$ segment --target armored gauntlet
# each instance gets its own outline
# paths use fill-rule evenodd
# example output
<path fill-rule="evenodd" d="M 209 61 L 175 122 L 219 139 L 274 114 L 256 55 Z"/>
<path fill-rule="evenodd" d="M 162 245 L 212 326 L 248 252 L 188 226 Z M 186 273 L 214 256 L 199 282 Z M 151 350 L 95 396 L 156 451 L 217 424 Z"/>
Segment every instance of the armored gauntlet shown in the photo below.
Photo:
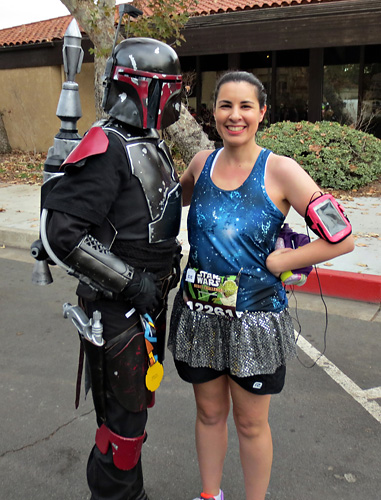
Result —
<path fill-rule="evenodd" d="M 63 262 L 78 271 L 82 276 L 82 280 L 94 288 L 104 291 L 120 294 L 131 302 L 131 303 L 140 314 L 144 314 L 148 311 L 152 310 L 156 307 L 161 296 L 157 281 L 152 273 L 144 272 L 138 270 L 129 265 L 116 256 L 95 238 L 88 233 L 75 248 L 70 253 Z"/>

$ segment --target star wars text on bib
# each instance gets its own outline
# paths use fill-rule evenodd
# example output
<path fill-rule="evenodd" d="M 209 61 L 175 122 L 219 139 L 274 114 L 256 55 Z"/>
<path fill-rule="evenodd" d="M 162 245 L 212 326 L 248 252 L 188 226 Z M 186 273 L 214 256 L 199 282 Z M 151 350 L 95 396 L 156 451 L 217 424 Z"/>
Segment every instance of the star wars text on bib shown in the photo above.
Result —
<path fill-rule="evenodd" d="M 239 280 L 240 276 L 223 276 L 205 271 L 196 269 L 188 268 L 185 278 L 184 295 L 184 299 L 190 309 L 198 312 L 226 316 L 231 318 L 235 317 L 239 317 L 242 313 L 236 310 L 237 297 Z"/>

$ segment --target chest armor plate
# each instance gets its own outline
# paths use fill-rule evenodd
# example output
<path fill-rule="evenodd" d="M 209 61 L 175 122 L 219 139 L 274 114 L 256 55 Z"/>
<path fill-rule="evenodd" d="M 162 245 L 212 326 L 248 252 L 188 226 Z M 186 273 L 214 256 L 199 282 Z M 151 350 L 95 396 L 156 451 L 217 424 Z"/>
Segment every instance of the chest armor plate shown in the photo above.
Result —
<path fill-rule="evenodd" d="M 123 139 L 128 162 L 133 176 L 138 180 L 144 194 L 151 221 L 148 224 L 148 235 L 149 243 L 159 243 L 177 236 L 180 228 L 181 218 L 181 189 L 171 156 L 165 142 L 159 138 L 157 132 L 153 130 L 147 137 L 135 137 L 122 134 L 118 129 L 112 131 Z"/>
<path fill-rule="evenodd" d="M 181 187 L 177 180 L 177 176 L 174 170 L 172 162 L 167 152 L 164 142 L 160 141 L 158 144 L 147 142 L 143 143 L 127 144 L 126 149 L 132 174 L 139 180 L 146 199 L 151 219 L 149 226 L 149 242 L 152 243 L 163 241 L 177 236 L 180 228 L 181 214 Z"/>

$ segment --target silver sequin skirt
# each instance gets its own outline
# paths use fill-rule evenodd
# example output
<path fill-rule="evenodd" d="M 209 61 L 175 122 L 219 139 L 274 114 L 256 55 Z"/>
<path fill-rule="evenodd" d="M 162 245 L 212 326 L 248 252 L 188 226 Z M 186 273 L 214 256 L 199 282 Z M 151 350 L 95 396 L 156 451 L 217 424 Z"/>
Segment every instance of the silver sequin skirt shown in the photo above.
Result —
<path fill-rule="evenodd" d="M 246 312 L 239 318 L 231 318 L 193 311 L 184 303 L 181 292 L 178 292 L 175 298 L 170 324 L 168 347 L 176 360 L 183 361 L 193 367 L 209 367 L 219 371 L 229 368 L 231 374 L 240 377 L 244 377 L 261 374 L 273 374 L 277 368 L 296 356 L 296 348 L 293 322 L 287 308 L 278 313 L 272 312 Z"/>

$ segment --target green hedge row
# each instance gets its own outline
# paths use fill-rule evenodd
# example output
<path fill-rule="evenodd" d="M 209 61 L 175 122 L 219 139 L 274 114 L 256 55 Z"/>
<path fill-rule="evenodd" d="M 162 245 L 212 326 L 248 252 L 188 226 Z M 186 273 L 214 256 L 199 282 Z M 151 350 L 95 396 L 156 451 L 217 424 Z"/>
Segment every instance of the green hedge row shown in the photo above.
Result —
<path fill-rule="evenodd" d="M 288 156 L 296 160 L 322 188 L 329 188 L 345 190 L 355 189 L 368 184 L 378 178 L 381 174 L 381 140 L 372 135 L 359 131 L 347 126 L 332 122 L 322 122 L 312 123 L 304 121 L 296 123 L 286 122 L 279 122 L 257 133 L 257 143 L 271 150 L 276 154 Z"/>

